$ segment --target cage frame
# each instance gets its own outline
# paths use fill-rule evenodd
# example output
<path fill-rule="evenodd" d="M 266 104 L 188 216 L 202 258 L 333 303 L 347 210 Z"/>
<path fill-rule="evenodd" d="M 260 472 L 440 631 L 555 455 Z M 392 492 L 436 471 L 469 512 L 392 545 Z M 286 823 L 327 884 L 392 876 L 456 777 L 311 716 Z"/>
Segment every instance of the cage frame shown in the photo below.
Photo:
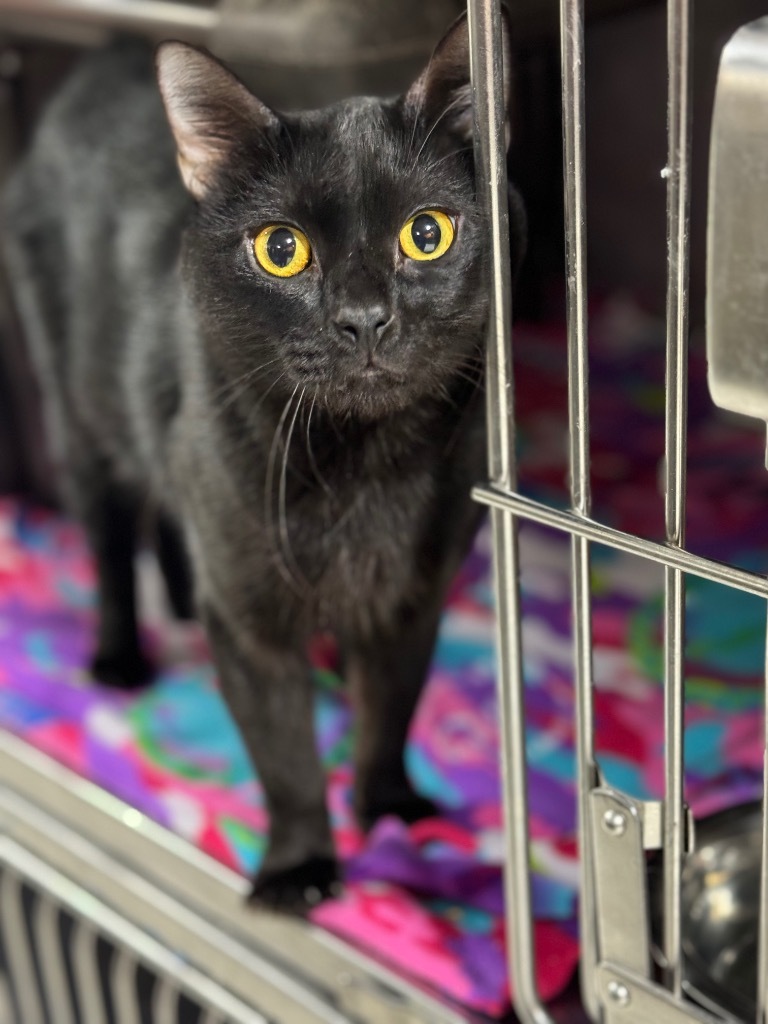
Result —
<path fill-rule="evenodd" d="M 498 624 L 498 678 L 505 789 L 506 833 L 505 875 L 509 902 L 523 920 L 509 921 L 509 955 L 516 1013 L 525 1024 L 551 1024 L 552 1018 L 538 996 L 533 956 L 528 858 L 524 689 L 517 540 L 518 519 L 556 528 L 570 537 L 580 878 L 581 1001 L 593 1021 L 715 1021 L 722 1018 L 685 998 L 682 941 L 681 884 L 685 855 L 692 849 L 694 824 L 684 799 L 685 599 L 687 573 L 766 597 L 766 577 L 692 554 L 685 546 L 691 166 L 691 42 L 692 0 L 667 0 L 667 162 L 660 173 L 666 184 L 667 254 L 664 486 L 666 541 L 660 544 L 609 527 L 590 516 L 589 401 L 584 128 L 584 0 L 560 0 L 564 207 L 567 312 L 570 508 L 562 511 L 521 495 L 516 486 L 509 280 L 505 251 L 507 240 L 502 97 L 499 89 L 500 17 L 496 0 L 468 0 L 471 30 L 480 196 L 491 224 L 493 313 L 487 352 L 489 448 L 489 484 L 474 489 L 474 497 L 491 508 Z M 640 801 L 603 782 L 595 752 L 589 545 L 594 542 L 662 564 L 664 574 L 663 649 L 664 717 L 664 797 L 658 801 Z M 766 1014 L 768 928 L 768 751 L 764 761 L 762 829 L 763 849 L 759 903 L 757 1021 L 763 1024 Z M 656 981 L 650 954 L 650 919 L 644 849 L 659 849 L 663 855 L 661 967 L 663 983 Z M 617 841 L 623 842 L 629 879 L 617 875 Z M 632 930 L 642 929 L 639 942 L 632 939 Z M 768 675 L 764 703 L 768 710 Z"/>

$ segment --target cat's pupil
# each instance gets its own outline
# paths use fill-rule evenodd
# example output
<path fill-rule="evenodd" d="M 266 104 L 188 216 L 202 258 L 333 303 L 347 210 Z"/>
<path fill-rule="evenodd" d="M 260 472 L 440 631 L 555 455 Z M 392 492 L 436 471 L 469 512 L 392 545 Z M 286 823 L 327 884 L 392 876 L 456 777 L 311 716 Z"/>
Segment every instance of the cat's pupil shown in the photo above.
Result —
<path fill-rule="evenodd" d="M 296 238 L 292 231 L 287 228 L 277 228 L 269 237 L 266 248 L 270 259 L 278 268 L 285 268 L 290 264 L 296 254 Z"/>
<path fill-rule="evenodd" d="M 426 254 L 433 253 L 441 242 L 441 229 L 436 219 L 429 214 L 422 214 L 414 219 L 411 231 L 414 243 L 418 249 Z"/>

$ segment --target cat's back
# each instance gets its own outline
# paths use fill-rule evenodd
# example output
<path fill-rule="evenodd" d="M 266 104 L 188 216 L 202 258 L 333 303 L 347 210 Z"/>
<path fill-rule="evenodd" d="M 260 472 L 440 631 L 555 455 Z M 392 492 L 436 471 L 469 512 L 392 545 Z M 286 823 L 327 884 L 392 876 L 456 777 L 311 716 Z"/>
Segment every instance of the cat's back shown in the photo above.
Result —
<path fill-rule="evenodd" d="M 137 355 L 136 337 L 148 347 L 167 326 L 182 227 L 190 204 L 180 181 L 172 141 L 156 83 L 152 49 L 142 41 L 122 40 L 107 48 L 88 55 L 61 87 L 42 116 L 29 149 L 10 181 L 4 197 L 3 239 L 7 269 L 28 342 L 50 399 L 94 425 L 94 433 L 114 448 L 130 448 L 129 381 Z M 145 365 L 155 364 L 150 351 L 141 357 Z"/>
<path fill-rule="evenodd" d="M 176 263 L 180 228 L 189 205 L 176 168 L 175 152 L 156 83 L 152 50 L 146 43 L 128 38 L 87 56 L 53 98 L 36 129 L 28 152 L 11 178 L 4 197 L 4 230 L 11 240 L 9 258 L 11 275 L 38 282 L 44 277 L 47 289 L 59 290 L 69 319 L 78 317 L 77 306 L 91 309 L 97 320 L 100 314 L 112 318 L 120 307 L 133 304 L 131 300 L 161 287 Z"/>
<path fill-rule="evenodd" d="M 26 213 L 33 220 L 36 215 L 90 221 L 97 212 L 103 216 L 141 204 L 152 203 L 159 190 L 166 192 L 165 199 L 183 196 L 176 169 L 173 145 L 156 84 L 151 48 L 141 40 L 126 39 L 88 55 L 65 81 L 42 116 L 29 151 L 8 189 L 6 207 L 11 224 Z M 40 201 L 33 210 L 32 197 Z"/>

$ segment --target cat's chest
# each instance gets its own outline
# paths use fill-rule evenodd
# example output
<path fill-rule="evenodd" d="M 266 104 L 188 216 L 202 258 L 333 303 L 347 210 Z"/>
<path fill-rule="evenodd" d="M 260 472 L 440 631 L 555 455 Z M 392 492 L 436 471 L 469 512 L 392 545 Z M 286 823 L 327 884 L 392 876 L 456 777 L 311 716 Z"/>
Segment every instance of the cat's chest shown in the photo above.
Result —
<path fill-rule="evenodd" d="M 297 558 L 312 585 L 313 603 L 324 626 L 352 624 L 362 619 L 372 624 L 378 619 L 387 619 L 405 594 L 419 586 L 424 573 L 425 553 L 429 548 L 431 520 L 434 514 L 434 483 L 426 473 L 397 480 L 359 480 L 347 495 L 348 502 L 326 505 L 318 521 L 300 520 L 301 510 L 296 509 L 297 519 L 293 525 Z"/>

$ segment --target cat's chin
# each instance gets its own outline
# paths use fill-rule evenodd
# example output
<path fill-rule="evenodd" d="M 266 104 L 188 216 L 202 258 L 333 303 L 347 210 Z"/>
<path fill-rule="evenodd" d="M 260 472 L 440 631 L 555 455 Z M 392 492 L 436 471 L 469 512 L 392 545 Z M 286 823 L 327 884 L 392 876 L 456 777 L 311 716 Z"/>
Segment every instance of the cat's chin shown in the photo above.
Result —
<path fill-rule="evenodd" d="M 321 399 L 327 412 L 332 415 L 347 419 L 351 418 L 369 422 L 382 419 L 404 411 L 417 397 L 411 388 L 404 383 L 386 386 L 372 381 L 364 384 L 358 383 L 352 387 L 338 387 L 326 389 Z"/>

